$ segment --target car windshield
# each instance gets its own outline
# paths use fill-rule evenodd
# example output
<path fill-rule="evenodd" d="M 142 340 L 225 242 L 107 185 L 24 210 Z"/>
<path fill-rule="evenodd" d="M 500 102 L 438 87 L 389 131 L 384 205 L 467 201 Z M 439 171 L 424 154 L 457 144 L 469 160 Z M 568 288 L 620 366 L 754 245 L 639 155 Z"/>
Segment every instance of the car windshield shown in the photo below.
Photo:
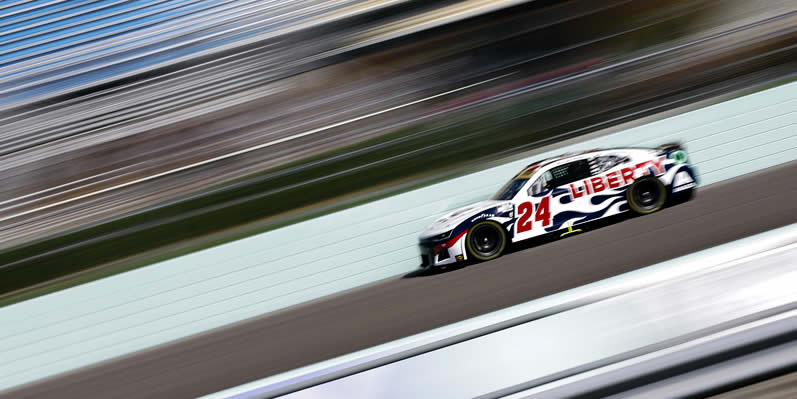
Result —
<path fill-rule="evenodd" d="M 515 178 L 505 185 L 492 199 L 495 200 L 511 200 L 529 179 L 527 178 Z"/>
<path fill-rule="evenodd" d="M 500 189 L 496 195 L 491 199 L 496 200 L 511 200 L 529 180 L 534 174 L 539 167 L 540 163 L 536 163 L 531 165 L 530 165 L 525 168 L 504 186 Z"/>

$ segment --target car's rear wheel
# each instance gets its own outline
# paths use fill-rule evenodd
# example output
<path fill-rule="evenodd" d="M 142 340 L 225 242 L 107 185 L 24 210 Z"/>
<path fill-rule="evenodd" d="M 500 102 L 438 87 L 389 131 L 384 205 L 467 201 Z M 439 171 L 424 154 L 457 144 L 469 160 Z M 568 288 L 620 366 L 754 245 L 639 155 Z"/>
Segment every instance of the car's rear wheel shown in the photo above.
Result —
<path fill-rule="evenodd" d="M 627 192 L 627 199 L 630 209 L 639 214 L 647 214 L 655 212 L 661 209 L 666 202 L 667 196 L 667 190 L 663 183 L 658 178 L 651 176 L 645 176 L 632 183 Z"/>
<path fill-rule="evenodd" d="M 485 261 L 494 259 L 500 256 L 503 252 L 506 246 L 506 234 L 503 228 L 497 223 L 490 221 L 482 221 L 473 226 L 469 231 L 467 235 L 466 246 L 469 256 L 474 259 L 481 261 Z"/>

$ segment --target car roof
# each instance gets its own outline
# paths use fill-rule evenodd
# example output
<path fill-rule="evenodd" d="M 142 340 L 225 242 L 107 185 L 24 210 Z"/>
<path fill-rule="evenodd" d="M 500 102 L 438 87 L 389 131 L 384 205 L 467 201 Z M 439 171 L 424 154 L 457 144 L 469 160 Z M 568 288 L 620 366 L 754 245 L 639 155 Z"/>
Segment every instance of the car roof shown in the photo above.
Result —
<path fill-rule="evenodd" d="M 599 152 L 621 151 L 640 150 L 650 150 L 647 148 L 609 148 L 599 149 L 597 148 L 584 151 L 564 153 L 559 155 L 547 158 L 541 160 L 528 165 L 524 169 L 524 171 L 529 171 L 530 168 L 539 169 L 556 162 L 563 160 L 580 156 L 585 154 Z"/>
<path fill-rule="evenodd" d="M 585 152 L 581 152 L 577 153 L 567 153 L 547 158 L 533 163 L 526 166 L 523 170 L 529 171 L 532 169 L 538 169 L 548 165 L 555 162 L 565 159 L 574 157 L 578 155 L 581 155 Z"/>

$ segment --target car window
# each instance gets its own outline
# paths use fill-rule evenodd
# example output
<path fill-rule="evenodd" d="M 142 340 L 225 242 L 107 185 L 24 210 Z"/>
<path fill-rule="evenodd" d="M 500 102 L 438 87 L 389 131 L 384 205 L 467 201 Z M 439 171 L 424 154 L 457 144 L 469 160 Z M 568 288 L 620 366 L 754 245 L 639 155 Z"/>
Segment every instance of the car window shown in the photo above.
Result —
<path fill-rule="evenodd" d="M 540 176 L 531 186 L 529 190 L 529 195 L 535 195 L 541 193 L 545 187 L 546 186 L 545 181 L 545 176 Z"/>
<path fill-rule="evenodd" d="M 552 188 L 564 185 L 590 177 L 590 168 L 587 160 L 585 159 L 561 165 L 553 168 L 549 171 L 551 178 L 548 182 L 548 188 Z"/>
<path fill-rule="evenodd" d="M 594 175 L 600 174 L 607 171 L 612 168 L 627 161 L 627 158 L 614 155 L 608 155 L 606 156 L 599 156 L 594 158 L 589 162 L 590 166 L 590 172 Z"/>

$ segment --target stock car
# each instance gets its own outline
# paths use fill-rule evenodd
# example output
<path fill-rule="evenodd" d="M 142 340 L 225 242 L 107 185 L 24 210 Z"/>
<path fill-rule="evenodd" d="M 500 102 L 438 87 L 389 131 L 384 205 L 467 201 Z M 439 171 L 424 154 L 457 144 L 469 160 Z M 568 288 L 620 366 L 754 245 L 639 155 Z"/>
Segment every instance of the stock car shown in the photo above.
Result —
<path fill-rule="evenodd" d="M 418 236 L 423 268 L 451 265 L 459 262 L 492 260 L 502 255 L 508 245 L 546 234 L 558 234 L 562 236 L 582 230 L 573 230 L 574 226 L 626 212 L 644 215 L 658 211 L 671 202 L 688 200 L 696 189 L 697 181 L 693 167 L 689 164 L 686 151 L 679 143 L 662 145 L 656 148 L 626 148 L 595 150 L 546 159 L 527 166 L 502 187 L 494 197 L 456 210 L 438 219 Z"/>

